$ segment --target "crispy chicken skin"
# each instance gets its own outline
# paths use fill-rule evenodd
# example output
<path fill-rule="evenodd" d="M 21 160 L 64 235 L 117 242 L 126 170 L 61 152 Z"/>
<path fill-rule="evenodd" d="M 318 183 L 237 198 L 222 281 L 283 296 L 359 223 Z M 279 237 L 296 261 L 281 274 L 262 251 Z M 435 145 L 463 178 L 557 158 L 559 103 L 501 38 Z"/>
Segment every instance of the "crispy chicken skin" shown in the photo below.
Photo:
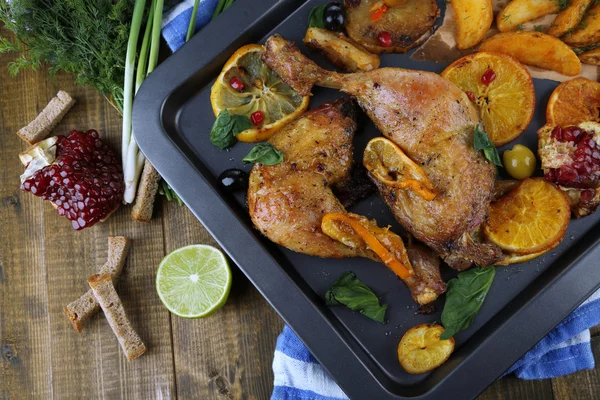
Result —
<path fill-rule="evenodd" d="M 362 73 L 341 74 L 324 70 L 300 53 L 294 44 L 277 35 L 268 39 L 263 59 L 285 82 L 304 95 L 309 93 L 314 84 L 338 89 L 356 97 L 360 105 L 383 134 L 398 145 L 410 158 L 421 166 L 440 193 L 433 201 L 425 201 L 408 190 L 389 187 L 374 179 L 382 196 L 399 222 L 414 236 L 437 252 L 450 266 L 463 270 L 473 264 L 487 266 L 503 257 L 500 249 L 493 245 L 479 242 L 472 235 L 487 217 L 495 180 L 495 167 L 473 148 L 474 129 L 479 121 L 476 111 L 464 93 L 452 83 L 437 74 L 396 68 L 384 68 Z"/>
<path fill-rule="evenodd" d="M 275 134 L 269 142 L 284 154 L 284 163 L 270 166 L 255 164 L 250 175 L 248 194 L 249 213 L 256 228 L 272 241 L 297 252 L 326 258 L 363 257 L 382 262 L 360 239 L 353 238 L 351 231 L 343 243 L 325 234 L 321 228 L 323 216 L 328 213 L 347 213 L 331 189 L 346 183 L 353 161 L 352 139 L 356 129 L 355 114 L 357 110 L 353 100 L 345 99 L 331 104 L 327 103 L 316 109 L 310 111 Z M 424 267 L 429 272 L 422 278 L 417 272 L 422 269 L 414 267 L 415 274 L 409 278 L 412 297 L 420 304 L 425 304 L 434 300 L 445 291 L 445 286 L 441 280 L 438 264 L 436 272 L 434 267 Z M 369 221 L 364 217 L 348 213 L 377 233 L 378 240 L 403 263 L 411 264 L 401 237 L 386 229 L 376 227 L 374 221 Z M 438 277 L 434 286 L 430 285 L 432 273 Z"/>

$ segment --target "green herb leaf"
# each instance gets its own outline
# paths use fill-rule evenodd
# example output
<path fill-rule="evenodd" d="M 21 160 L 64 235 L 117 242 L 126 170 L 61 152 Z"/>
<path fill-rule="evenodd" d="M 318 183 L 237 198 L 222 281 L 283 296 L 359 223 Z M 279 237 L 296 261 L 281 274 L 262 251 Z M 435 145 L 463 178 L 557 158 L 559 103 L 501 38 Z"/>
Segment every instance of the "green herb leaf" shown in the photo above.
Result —
<path fill-rule="evenodd" d="M 497 150 L 489 138 L 488 134 L 478 125 L 475 127 L 474 140 L 474 148 L 476 151 L 483 150 L 485 157 L 491 162 L 500 167 L 504 167 L 501 161 Z"/>
<path fill-rule="evenodd" d="M 281 163 L 284 159 L 283 154 L 269 143 L 260 143 L 262 144 L 255 145 L 250 151 L 243 159 L 243 162 L 250 163 L 260 163 L 264 165 L 272 165 Z"/>
<path fill-rule="evenodd" d="M 311 11 L 311 12 L 309 16 L 309 27 L 314 27 L 323 29 L 324 28 L 325 28 L 323 20 L 324 11 L 327 5 L 328 4 L 324 4 L 314 7 Z"/>
<path fill-rule="evenodd" d="M 384 318 L 387 305 L 380 305 L 377 297 L 370 288 L 361 282 L 353 272 L 345 272 L 330 288 L 325 295 L 326 305 L 344 305 L 354 311 L 358 311 L 369 318 L 379 322 L 384 323 Z"/>
<path fill-rule="evenodd" d="M 225 149 L 235 144 L 237 140 L 235 136 L 241 132 L 252 127 L 252 124 L 247 116 L 231 114 L 227 110 L 223 110 L 219 114 L 211 130 L 210 139 L 213 144 L 221 149 Z"/>
<path fill-rule="evenodd" d="M 459 273 L 456 278 L 450 280 L 447 284 L 446 300 L 443 311 L 441 315 L 441 321 L 446 329 L 440 337 L 441 340 L 446 340 L 451 338 L 458 332 L 468 328 L 477 314 L 481 307 L 491 286 L 495 276 L 495 267 L 476 267 L 464 272 Z"/>

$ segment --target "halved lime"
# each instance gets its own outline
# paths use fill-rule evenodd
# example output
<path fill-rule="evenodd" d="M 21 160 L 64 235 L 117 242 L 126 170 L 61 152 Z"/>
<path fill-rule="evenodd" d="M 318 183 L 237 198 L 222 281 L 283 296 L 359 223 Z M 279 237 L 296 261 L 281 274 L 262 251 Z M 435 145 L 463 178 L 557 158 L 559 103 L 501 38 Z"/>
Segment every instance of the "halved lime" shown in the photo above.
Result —
<path fill-rule="evenodd" d="M 222 307 L 227 300 L 230 291 L 232 276 L 227 260 L 221 251 L 209 245 L 189 245 L 173 251 L 163 258 L 157 271 L 156 286 L 159 297 L 167 309 L 178 316 L 186 318 L 199 318 L 208 316 Z"/>

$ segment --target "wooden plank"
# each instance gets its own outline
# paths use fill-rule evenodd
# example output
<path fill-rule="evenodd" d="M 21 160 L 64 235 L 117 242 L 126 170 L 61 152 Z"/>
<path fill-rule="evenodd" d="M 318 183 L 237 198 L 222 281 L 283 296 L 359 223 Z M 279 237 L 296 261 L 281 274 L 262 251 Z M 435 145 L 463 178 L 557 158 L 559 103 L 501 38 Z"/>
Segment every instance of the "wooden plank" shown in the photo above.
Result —
<path fill-rule="evenodd" d="M 236 266 L 232 265 L 233 282 L 228 302 L 221 310 L 209 317 L 197 320 L 187 320 L 172 315 L 173 341 L 177 380 L 177 392 L 179 398 L 220 399 L 266 399 L 271 397 L 273 379 L 271 365 L 276 339 L 284 323 Z M 213 239 L 187 208 L 178 206 L 174 201 L 169 203 L 165 199 L 163 203 L 165 227 L 165 243 L 167 252 L 188 244 L 201 243 L 216 245 Z"/>
<path fill-rule="evenodd" d="M 511 375 L 500 379 L 488 388 L 483 394 L 477 398 L 480 400 L 501 400 L 516 399 L 539 400 L 544 400 L 553 399 L 552 383 L 548 380 L 535 381 L 531 380 L 521 380 Z M 472 378 L 477 379 L 476 374 Z"/>
<path fill-rule="evenodd" d="M 51 386 L 51 366 L 49 353 L 50 337 L 48 330 L 47 271 L 43 256 L 44 244 L 44 234 L 43 229 L 44 217 L 39 199 L 21 191 L 19 176 L 23 170 L 17 154 L 27 148 L 26 144 L 17 137 L 16 131 L 28 122 L 38 106 L 39 98 L 28 94 L 44 86 L 43 74 L 39 72 L 26 72 L 14 79 L 8 75 L 6 65 L 12 58 L 6 54 L 0 54 L 0 180 L 0 228 L 2 232 L 0 243 L 0 398 L 21 398 L 24 389 L 31 397 L 52 399 Z"/>
<path fill-rule="evenodd" d="M 570 400 L 574 399 L 583 400 L 597 400 L 600 396 L 600 370 L 596 369 L 582 371 L 566 376 L 553 379 L 552 384 L 555 400 Z M 593 337 L 591 343 L 595 360 L 600 360 L 600 337 Z"/>

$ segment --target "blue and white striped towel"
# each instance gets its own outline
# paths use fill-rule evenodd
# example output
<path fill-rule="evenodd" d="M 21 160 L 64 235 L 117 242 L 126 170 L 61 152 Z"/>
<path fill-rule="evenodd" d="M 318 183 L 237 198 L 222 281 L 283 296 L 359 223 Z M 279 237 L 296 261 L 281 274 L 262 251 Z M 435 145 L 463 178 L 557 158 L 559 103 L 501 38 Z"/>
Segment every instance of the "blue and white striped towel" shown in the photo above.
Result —
<path fill-rule="evenodd" d="M 565 375 L 581 370 L 594 368 L 594 360 L 591 348 L 589 328 L 600 324 L 600 290 L 594 294 L 551 332 L 512 367 L 506 373 L 513 373 L 521 379 L 543 379 Z M 292 331 L 286 326 L 277 341 L 273 363 L 274 379 L 274 388 L 272 400 L 328 400 L 347 399 L 344 393 Z M 175 51 L 184 44 L 194 0 L 185 0 L 166 12 L 163 22 L 163 36 L 171 49 Z M 217 0 L 201 0 L 196 23 L 196 30 L 200 29 L 209 22 L 216 6 Z"/>

